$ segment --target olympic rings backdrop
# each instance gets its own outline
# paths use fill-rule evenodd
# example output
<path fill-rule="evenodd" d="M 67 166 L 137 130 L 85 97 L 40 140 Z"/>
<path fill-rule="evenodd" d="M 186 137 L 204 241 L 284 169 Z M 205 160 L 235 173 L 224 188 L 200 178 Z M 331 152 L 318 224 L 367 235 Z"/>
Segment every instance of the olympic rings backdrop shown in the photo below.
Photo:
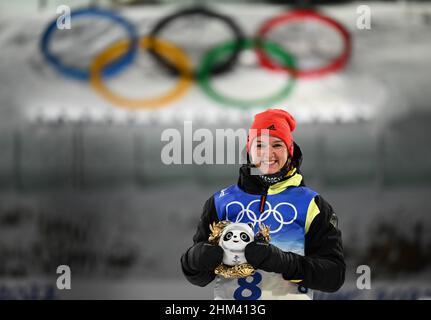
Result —
<path fill-rule="evenodd" d="M 333 18 L 312 10 L 292 10 L 267 19 L 254 35 L 247 35 L 236 22 L 234 18 L 207 8 L 197 7 L 179 10 L 159 19 L 148 34 L 139 35 L 133 22 L 110 10 L 98 8 L 89 8 L 76 10 L 71 13 L 72 22 L 78 19 L 88 18 L 108 21 L 121 27 L 127 34 L 126 38 L 110 45 L 93 57 L 87 69 L 73 67 L 62 60 L 62 57 L 50 51 L 50 45 L 56 30 L 56 20 L 51 21 L 43 32 L 40 42 L 40 48 L 46 62 L 60 74 L 71 80 L 88 82 L 95 92 L 115 106 L 130 109 L 160 108 L 168 105 L 184 96 L 194 82 L 206 96 L 222 106 L 244 109 L 256 107 L 270 107 L 289 96 L 294 89 L 296 82 L 305 78 L 318 78 L 341 71 L 348 63 L 351 52 L 351 38 L 346 28 Z M 279 43 L 268 36 L 274 29 L 302 22 L 313 22 L 330 29 L 342 41 L 342 50 L 326 64 L 304 69 L 298 64 L 299 58 L 285 48 L 285 43 Z M 231 97 L 219 92 L 211 83 L 212 78 L 233 70 L 238 62 L 240 52 L 245 49 L 254 49 L 259 66 L 275 74 L 283 73 L 286 77 L 285 83 L 281 89 L 268 96 L 256 99 Z M 176 78 L 175 86 L 166 92 L 157 96 L 130 98 L 113 91 L 103 82 L 107 79 L 114 77 L 130 67 L 135 62 L 138 50 L 147 50 L 160 67 L 160 71 Z M 231 33 L 231 41 L 221 43 L 207 50 L 195 67 L 185 49 L 162 37 L 163 30 L 174 21 L 188 18 L 198 16 L 217 21 L 225 26 Z"/>

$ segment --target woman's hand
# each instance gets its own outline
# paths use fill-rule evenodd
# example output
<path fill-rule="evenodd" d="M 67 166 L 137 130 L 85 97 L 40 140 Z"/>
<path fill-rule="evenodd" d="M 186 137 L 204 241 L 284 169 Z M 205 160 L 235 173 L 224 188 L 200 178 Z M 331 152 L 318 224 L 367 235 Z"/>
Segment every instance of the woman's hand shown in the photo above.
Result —
<path fill-rule="evenodd" d="M 271 252 L 270 248 L 268 243 L 261 241 L 255 241 L 257 240 L 250 242 L 245 248 L 245 257 L 248 263 L 252 265 L 255 269 L 261 269 L 261 266 L 266 259 L 267 261 L 267 259 Z"/>
<path fill-rule="evenodd" d="M 255 240 L 247 245 L 245 249 L 245 257 L 248 263 L 252 265 L 256 269 L 260 269 L 269 272 L 281 273 L 285 273 L 289 271 L 291 266 L 291 261 L 290 252 L 285 252 L 273 245 L 262 241 L 257 241 Z"/>
<path fill-rule="evenodd" d="M 190 249 L 189 258 L 190 256 L 190 265 L 194 270 L 199 271 L 214 271 L 215 268 L 222 263 L 223 257 L 223 249 L 218 245 L 213 244 L 209 242 L 199 242 Z"/>

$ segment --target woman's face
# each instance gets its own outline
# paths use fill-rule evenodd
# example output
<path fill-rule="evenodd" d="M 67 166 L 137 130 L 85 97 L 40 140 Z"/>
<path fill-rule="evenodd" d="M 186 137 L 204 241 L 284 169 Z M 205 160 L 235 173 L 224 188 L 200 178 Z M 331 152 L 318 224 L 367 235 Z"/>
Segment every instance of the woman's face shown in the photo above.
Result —
<path fill-rule="evenodd" d="M 276 137 L 266 135 L 262 135 L 253 140 L 250 150 L 251 161 L 257 166 L 262 174 L 271 174 L 276 173 L 282 169 L 286 163 L 288 159 L 288 151 L 287 147 L 284 142 L 280 139 Z"/>

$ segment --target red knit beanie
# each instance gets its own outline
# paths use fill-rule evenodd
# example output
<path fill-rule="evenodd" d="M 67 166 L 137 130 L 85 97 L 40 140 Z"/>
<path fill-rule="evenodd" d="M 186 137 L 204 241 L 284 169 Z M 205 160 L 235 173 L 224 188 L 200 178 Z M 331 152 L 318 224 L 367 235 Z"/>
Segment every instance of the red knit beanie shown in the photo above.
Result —
<path fill-rule="evenodd" d="M 265 111 L 255 115 L 254 121 L 249 131 L 248 139 L 247 144 L 247 152 L 250 152 L 250 148 L 252 143 L 254 139 L 262 134 L 260 130 L 267 129 L 270 136 L 278 137 L 280 139 L 286 144 L 290 156 L 293 156 L 293 149 L 294 149 L 292 133 L 296 127 L 296 122 L 292 115 L 285 111 L 280 109 L 269 109 Z"/>

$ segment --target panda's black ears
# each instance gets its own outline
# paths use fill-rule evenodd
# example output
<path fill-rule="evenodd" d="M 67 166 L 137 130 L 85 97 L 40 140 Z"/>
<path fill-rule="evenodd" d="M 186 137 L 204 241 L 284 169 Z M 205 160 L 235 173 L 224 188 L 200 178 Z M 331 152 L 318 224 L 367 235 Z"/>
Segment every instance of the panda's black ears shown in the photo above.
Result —
<path fill-rule="evenodd" d="M 253 230 L 254 230 L 253 225 L 251 222 L 248 222 L 249 227 Z"/>

